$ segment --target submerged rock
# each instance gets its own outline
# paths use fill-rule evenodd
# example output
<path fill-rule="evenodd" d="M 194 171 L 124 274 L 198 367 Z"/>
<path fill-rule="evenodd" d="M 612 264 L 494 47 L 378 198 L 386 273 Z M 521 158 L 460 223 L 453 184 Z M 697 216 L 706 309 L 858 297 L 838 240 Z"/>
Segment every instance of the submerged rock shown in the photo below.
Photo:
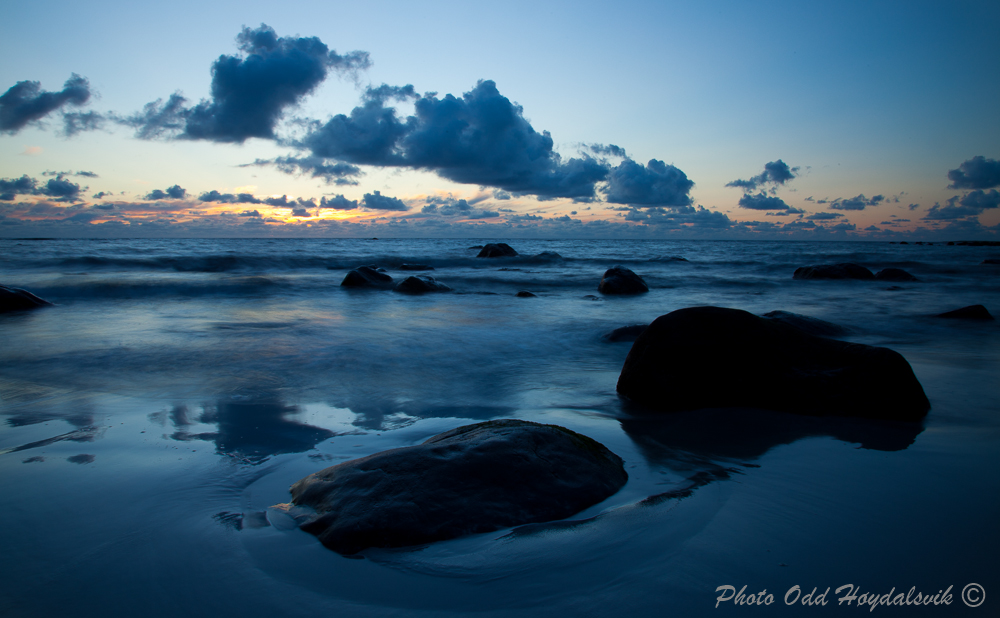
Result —
<path fill-rule="evenodd" d="M 526 524 L 564 519 L 612 496 L 628 481 L 621 458 L 593 439 L 558 426 L 519 420 L 498 420 L 460 427 L 429 438 L 420 445 L 398 448 L 332 466 L 304 478 L 291 486 L 292 503 L 274 507 L 293 516 L 302 529 L 317 536 L 326 547 L 346 556 L 370 547 L 405 547 Z"/>
<path fill-rule="evenodd" d="M 29 310 L 45 306 L 52 306 L 51 302 L 44 300 L 25 290 L 0 285 L 0 313 Z"/>
<path fill-rule="evenodd" d="M 598 291 L 603 294 L 635 294 L 648 292 L 648 287 L 642 278 L 629 269 L 619 265 L 617 265 L 605 272 L 598 287 Z"/>
<path fill-rule="evenodd" d="M 664 411 L 727 407 L 751 407 L 811 415 L 835 415 L 910 421 L 922 419 L 931 407 L 909 364 L 900 354 L 888 349 L 818 337 L 782 321 L 758 317 L 741 310 L 713 307 L 692 307 L 658 317 L 635 342 L 625 362 L 617 384 L 618 393 L 639 404 Z"/>
<path fill-rule="evenodd" d="M 982 320 L 994 320 L 994 318 L 983 305 L 973 305 L 935 315 L 936 317 L 955 319 Z"/>
<path fill-rule="evenodd" d="M 530 298 L 537 297 L 537 295 L 531 292 L 526 290 L 523 290 L 516 293 L 516 297 L 523 298 Z"/>
<path fill-rule="evenodd" d="M 442 292 L 451 291 L 451 288 L 437 281 L 433 277 L 426 275 L 409 276 L 396 286 L 394 290 L 398 292 L 416 294 L 431 292 Z"/>
<path fill-rule="evenodd" d="M 795 270 L 793 274 L 793 279 L 843 279 L 874 280 L 875 276 L 870 270 L 865 267 L 851 263 L 841 263 L 841 264 L 801 267 Z"/>
<path fill-rule="evenodd" d="M 484 246 L 476 257 L 482 258 L 511 257 L 519 255 L 514 249 L 505 243 L 491 243 Z"/>
<path fill-rule="evenodd" d="M 919 279 L 906 271 L 902 269 L 894 268 L 887 268 L 879 271 L 875 276 L 875 280 L 902 282 L 919 282 Z"/>
<path fill-rule="evenodd" d="M 537 260 L 549 261 L 554 260 L 560 260 L 564 258 L 556 252 L 544 251 L 540 253 L 535 255 L 530 259 Z"/>
<path fill-rule="evenodd" d="M 768 319 L 788 324 L 813 335 L 824 337 L 836 337 L 850 334 L 851 330 L 841 326 L 824 320 L 790 312 L 778 310 L 767 313 L 762 316 Z"/>
<path fill-rule="evenodd" d="M 346 287 L 364 287 L 387 288 L 392 286 L 393 280 L 391 276 L 377 270 L 371 266 L 362 266 L 350 271 L 340 285 Z"/>
<path fill-rule="evenodd" d="M 1000 259 L 992 258 L 988 258 L 984 260 L 983 259 L 982 265 L 1000 265 Z"/>
<path fill-rule="evenodd" d="M 646 324 L 635 324 L 614 329 L 602 336 L 602 339 L 609 342 L 634 342 L 645 330 L 649 326 Z"/>
<path fill-rule="evenodd" d="M 418 271 L 435 270 L 434 266 L 419 264 L 401 264 L 399 267 L 400 270 L 411 271 Z"/>

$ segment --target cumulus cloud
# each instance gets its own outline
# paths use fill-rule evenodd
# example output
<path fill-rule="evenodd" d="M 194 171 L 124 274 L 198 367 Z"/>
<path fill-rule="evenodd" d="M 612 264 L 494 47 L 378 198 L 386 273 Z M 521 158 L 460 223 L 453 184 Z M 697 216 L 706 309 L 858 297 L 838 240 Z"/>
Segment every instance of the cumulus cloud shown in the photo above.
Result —
<path fill-rule="evenodd" d="M 343 195 L 336 195 L 329 199 L 322 197 L 319 206 L 321 208 L 328 208 L 342 210 L 350 210 L 358 208 L 358 201 L 354 200 L 349 200 Z"/>
<path fill-rule="evenodd" d="M 688 194 L 694 183 L 678 168 L 652 158 L 645 167 L 630 159 L 627 159 L 609 171 L 607 186 L 603 189 L 607 202 L 637 206 L 690 206 L 691 199 Z"/>
<path fill-rule="evenodd" d="M 229 203 L 238 203 L 263 204 L 264 202 L 258 199 L 251 194 L 247 193 L 234 194 L 222 193 L 216 190 L 212 190 L 201 194 L 198 198 L 199 201 L 206 202 Z"/>
<path fill-rule="evenodd" d="M 406 211 L 410 209 L 405 203 L 395 197 L 383 196 L 377 190 L 372 194 L 364 194 L 363 199 L 363 203 L 366 208 L 374 210 Z"/>
<path fill-rule="evenodd" d="M 838 198 L 830 202 L 830 208 L 837 210 L 863 210 L 867 207 L 873 207 L 878 205 L 885 201 L 884 195 L 876 195 L 869 199 L 864 194 L 860 194 L 852 198 Z"/>
<path fill-rule="evenodd" d="M 186 190 L 177 185 L 173 185 L 165 190 L 165 191 L 157 189 L 152 191 L 144 197 L 147 200 L 180 199 L 184 199 L 187 195 Z"/>
<path fill-rule="evenodd" d="M 321 178 L 328 184 L 353 186 L 359 184 L 355 178 L 364 174 L 360 168 L 351 164 L 336 162 L 328 162 L 322 158 L 313 156 L 304 157 L 285 156 L 267 160 L 258 159 L 252 164 L 246 165 L 265 166 L 273 165 L 280 171 L 291 175 L 306 174 L 316 178 Z"/>
<path fill-rule="evenodd" d="M 610 156 L 623 158 L 628 158 L 625 150 L 619 146 L 611 144 L 607 145 L 599 144 L 592 144 L 588 146 L 590 151 L 599 156 Z"/>
<path fill-rule="evenodd" d="M 729 182 L 724 186 L 731 187 L 741 188 L 748 192 L 756 190 L 759 187 L 765 185 L 783 185 L 790 180 L 796 177 L 799 167 L 791 168 L 780 159 L 779 160 L 766 163 L 762 173 L 747 180 L 740 179 Z"/>
<path fill-rule="evenodd" d="M 988 189 L 993 187 L 1000 186 L 1000 161 L 979 156 L 975 156 L 971 159 L 964 161 L 958 169 L 950 170 L 947 175 L 952 182 L 947 188 L 954 189 Z"/>
<path fill-rule="evenodd" d="M 0 201 L 13 201 L 18 194 L 33 194 L 36 190 L 37 184 L 37 180 L 31 178 L 25 174 L 21 177 L 16 179 L 0 179 Z"/>
<path fill-rule="evenodd" d="M 625 220 L 664 228 L 679 229 L 684 228 L 722 230 L 732 227 L 734 223 L 725 213 L 709 210 L 700 205 L 696 207 L 688 205 L 670 208 L 656 207 L 642 209 L 633 207 L 628 209 L 625 214 Z"/>
<path fill-rule="evenodd" d="M 952 220 L 977 216 L 986 210 L 1000 207 L 1000 192 L 994 189 L 987 192 L 982 190 L 973 191 L 960 198 L 956 196 L 946 201 L 947 206 L 942 206 L 938 202 L 931 207 L 922 219 L 927 220 Z"/>
<path fill-rule="evenodd" d="M 262 24 L 258 29 L 244 28 L 236 38 L 241 55 L 221 55 L 212 65 L 211 98 L 191 107 L 185 106 L 186 100 L 178 93 L 173 94 L 164 105 L 160 100 L 147 104 L 142 112 L 126 118 L 124 122 L 136 128 L 138 137 L 147 138 L 174 135 L 182 138 L 241 143 L 252 137 L 275 139 L 275 127 L 287 109 L 298 104 L 326 78 L 330 70 L 348 74 L 370 66 L 369 54 L 358 51 L 339 56 L 316 37 L 278 37 L 272 27 Z"/>
<path fill-rule="evenodd" d="M 843 213 L 823 212 L 818 212 L 805 217 L 805 219 L 814 221 L 819 220 L 832 220 L 844 217 Z"/>
<path fill-rule="evenodd" d="M 55 198 L 56 201 L 73 201 L 79 198 L 81 191 L 87 188 L 82 189 L 79 184 L 70 181 L 60 174 L 56 178 L 50 179 L 43 185 L 36 189 L 35 193 Z"/>
<path fill-rule="evenodd" d="M 64 84 L 63 90 L 55 92 L 42 91 L 40 83 L 36 81 L 22 81 L 17 83 L 0 96 L 0 131 L 12 134 L 17 133 L 29 123 L 43 118 L 52 112 L 66 105 L 81 106 L 88 102 L 91 92 L 88 80 L 74 73 Z"/>
<path fill-rule="evenodd" d="M 63 124 L 63 134 L 68 137 L 71 137 L 85 131 L 99 130 L 103 127 L 107 119 L 104 115 L 93 111 L 85 112 L 65 112 L 62 114 Z"/>
<path fill-rule="evenodd" d="M 738 205 L 743 208 L 754 210 L 777 211 L 788 211 L 791 207 L 780 198 L 773 196 L 768 196 L 766 193 L 762 192 L 757 194 L 744 194 L 739 200 Z"/>

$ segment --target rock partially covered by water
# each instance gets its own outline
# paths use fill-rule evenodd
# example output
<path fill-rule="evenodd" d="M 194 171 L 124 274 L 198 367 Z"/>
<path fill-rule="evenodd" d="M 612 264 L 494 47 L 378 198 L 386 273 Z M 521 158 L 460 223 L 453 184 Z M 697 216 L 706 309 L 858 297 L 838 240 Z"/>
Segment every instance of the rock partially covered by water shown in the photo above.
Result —
<path fill-rule="evenodd" d="M 645 330 L 649 326 L 646 324 L 636 324 L 617 328 L 603 335 L 602 339 L 609 342 L 634 342 Z"/>
<path fill-rule="evenodd" d="M 529 291 L 525 290 L 522 290 L 516 293 L 516 297 L 523 298 L 532 298 L 537 297 L 537 295 Z"/>
<path fill-rule="evenodd" d="M 605 272 L 597 290 L 603 294 L 635 294 L 648 292 L 648 287 L 642 278 L 629 269 L 619 265 L 617 265 Z"/>
<path fill-rule="evenodd" d="M 879 271 L 875 276 L 875 280 L 901 282 L 917 282 L 921 280 L 906 271 L 898 268 L 887 268 Z"/>
<path fill-rule="evenodd" d="M 847 335 L 851 332 L 850 329 L 841 326 L 824 320 L 790 312 L 778 310 L 767 313 L 762 316 L 769 319 L 785 323 L 804 331 L 810 334 L 823 337 L 835 337 Z"/>
<path fill-rule="evenodd" d="M 393 283 L 392 277 L 369 266 L 362 266 L 350 271 L 340 285 L 346 287 L 364 287 L 387 288 L 391 287 Z"/>
<path fill-rule="evenodd" d="M 870 270 L 863 266 L 851 263 L 843 263 L 839 264 L 802 267 L 795 270 L 793 274 L 793 279 L 843 279 L 874 280 L 875 276 Z"/>
<path fill-rule="evenodd" d="M 395 291 L 400 292 L 414 294 L 418 294 L 430 292 L 442 292 L 451 291 L 451 288 L 437 281 L 433 277 L 426 275 L 418 275 L 408 277 L 401 282 L 395 287 Z"/>
<path fill-rule="evenodd" d="M 995 320 L 984 305 L 973 305 L 935 315 L 936 317 L 955 319 L 980 320 Z"/>
<path fill-rule="evenodd" d="M 519 420 L 498 420 L 460 427 L 432 437 L 419 445 L 394 449 L 336 465 L 310 475 L 291 486 L 292 504 L 276 506 L 296 518 L 302 529 L 317 536 L 326 547 L 346 556 L 370 547 L 406 547 L 527 524 L 564 519 L 612 496 L 628 481 L 622 460 L 597 441 L 561 427 Z"/>
<path fill-rule="evenodd" d="M 399 266 L 399 270 L 412 271 L 417 271 L 436 270 L 433 266 L 421 264 L 408 264 L 404 263 Z"/>
<path fill-rule="evenodd" d="M 482 258 L 507 257 L 511 257 L 519 255 L 514 249 L 505 243 L 491 243 L 484 246 L 476 257 Z"/>
<path fill-rule="evenodd" d="M 28 310 L 53 305 L 48 301 L 44 300 L 25 290 L 0 285 L 0 313 Z"/>
<path fill-rule="evenodd" d="M 618 393 L 639 404 L 664 411 L 728 407 L 749 407 L 812 415 L 835 415 L 910 421 L 922 419 L 931 406 L 909 364 L 900 354 L 888 349 L 818 337 L 782 321 L 758 317 L 741 310 L 713 307 L 692 307 L 658 317 L 634 343 L 621 372 L 617 386 Z"/>

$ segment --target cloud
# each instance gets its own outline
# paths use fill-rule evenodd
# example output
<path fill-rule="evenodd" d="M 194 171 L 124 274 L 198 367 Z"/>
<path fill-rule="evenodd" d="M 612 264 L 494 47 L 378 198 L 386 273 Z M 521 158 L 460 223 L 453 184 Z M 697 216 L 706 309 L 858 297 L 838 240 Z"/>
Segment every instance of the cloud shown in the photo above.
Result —
<path fill-rule="evenodd" d="M 68 180 L 61 174 L 54 178 L 49 180 L 34 192 L 38 194 L 56 198 L 56 201 L 73 201 L 79 198 L 79 194 L 86 188 L 81 189 L 80 185 Z"/>
<path fill-rule="evenodd" d="M 212 190 L 201 194 L 198 198 L 199 201 L 206 202 L 231 203 L 263 204 L 264 202 L 258 199 L 251 194 L 245 193 L 241 193 L 237 195 L 225 193 L 221 193 L 216 190 Z"/>
<path fill-rule="evenodd" d="M 911 203 L 910 205 L 909 203 L 908 209 L 911 211 L 916 210 L 920 205 L 916 203 Z"/>
<path fill-rule="evenodd" d="M 844 217 L 843 213 L 823 212 L 818 212 L 805 217 L 805 219 L 813 221 L 820 220 L 832 220 Z"/>
<path fill-rule="evenodd" d="M 922 219 L 927 220 L 952 220 L 977 216 L 986 210 L 1000 207 L 1000 192 L 994 189 L 987 192 L 982 190 L 973 191 L 960 198 L 956 196 L 947 200 L 947 205 L 943 207 L 938 203 L 931 207 Z"/>
<path fill-rule="evenodd" d="M 597 144 L 588 145 L 590 151 L 599 156 L 611 156 L 623 158 L 628 158 L 625 150 L 618 146 L 611 144 L 607 145 Z"/>
<path fill-rule="evenodd" d="M 243 142 L 252 137 L 276 139 L 274 129 L 287 108 L 298 104 L 326 78 L 330 69 L 342 73 L 352 73 L 370 66 L 369 54 L 358 51 L 339 56 L 316 37 L 278 37 L 272 28 L 262 23 L 258 29 L 244 28 L 236 39 L 240 56 L 222 55 L 212 64 L 211 100 L 203 100 L 193 107 L 185 107 L 185 98 L 176 92 L 165 105 L 158 101 L 146 105 L 143 111 L 123 120 L 137 129 L 137 136 L 147 139 L 169 134 L 188 139 L 201 139 L 219 142 Z"/>
<path fill-rule="evenodd" d="M 627 209 L 624 220 L 670 229 L 681 229 L 686 228 L 720 230 L 727 229 L 733 226 L 734 222 L 724 213 L 709 210 L 700 205 L 696 208 L 689 205 L 669 208 L 657 207 L 642 209 L 634 207 Z"/>
<path fill-rule="evenodd" d="M 882 203 L 886 198 L 882 195 L 876 195 L 869 199 L 864 196 L 864 194 L 860 194 L 853 198 L 838 198 L 832 201 L 829 207 L 836 210 L 863 210 L 869 206 L 873 207 Z"/>
<path fill-rule="evenodd" d="M 309 217 L 311 216 L 306 208 L 293 208 L 292 215 L 294 217 Z"/>
<path fill-rule="evenodd" d="M 1000 205 L 1000 192 L 994 189 L 987 192 L 980 190 L 973 191 L 963 196 L 959 203 L 964 206 L 981 210 L 998 208 Z"/>
<path fill-rule="evenodd" d="M 987 159 L 982 156 L 976 156 L 971 159 L 964 161 L 958 169 L 950 170 L 947 175 L 952 182 L 947 188 L 954 189 L 988 189 L 993 187 L 1000 186 L 1000 161 L 992 159 Z"/>
<path fill-rule="evenodd" d="M 254 211 L 245 210 L 239 213 L 238 212 L 238 216 L 245 217 L 259 217 L 261 216 L 258 210 L 252 210 Z"/>
<path fill-rule="evenodd" d="M 329 200 L 325 197 L 322 197 L 319 206 L 321 208 L 328 208 L 342 210 L 350 210 L 358 208 L 358 202 L 355 200 L 349 200 L 343 195 L 336 195 Z"/>
<path fill-rule="evenodd" d="M 86 112 L 65 112 L 62 114 L 63 122 L 63 134 L 68 137 L 71 137 L 85 131 L 99 130 L 103 127 L 107 119 L 104 115 L 93 111 Z"/>
<path fill-rule="evenodd" d="M 694 183 L 678 168 L 652 158 L 645 168 L 631 159 L 627 159 L 609 171 L 607 184 L 603 191 L 608 202 L 636 206 L 690 206 L 691 199 L 688 194 Z"/>
<path fill-rule="evenodd" d="M 146 195 L 144 199 L 149 200 L 178 199 L 184 199 L 187 195 L 186 190 L 177 185 L 173 185 L 164 191 L 157 189 Z"/>
<path fill-rule="evenodd" d="M 343 186 L 347 185 L 352 186 L 359 184 L 355 178 L 364 174 L 359 167 L 350 164 L 337 162 L 329 163 L 322 158 L 313 156 L 303 157 L 286 156 L 268 160 L 257 159 L 253 164 L 246 165 L 264 166 L 272 165 L 280 171 L 291 175 L 298 174 L 307 174 L 315 178 L 323 178 L 326 183 Z"/>
<path fill-rule="evenodd" d="M 776 186 L 783 185 L 790 180 L 797 177 L 796 172 L 800 169 L 798 166 L 791 168 L 780 159 L 779 160 L 766 163 L 762 173 L 747 180 L 735 180 L 728 183 L 724 186 L 741 188 L 748 192 L 756 190 L 759 186 L 768 184 Z"/>
<path fill-rule="evenodd" d="M 754 210 L 786 211 L 792 208 L 780 198 L 774 196 L 770 196 L 762 192 L 755 195 L 748 193 L 743 195 L 737 204 L 742 208 Z"/>
<path fill-rule="evenodd" d="M 364 194 L 363 199 L 364 206 L 369 209 L 378 210 L 407 211 L 409 208 L 404 202 L 394 197 L 382 196 L 379 191 L 375 191 L 374 194 Z"/>
<path fill-rule="evenodd" d="M 18 193 L 26 195 L 35 193 L 38 181 L 26 175 L 16 179 L 0 179 L 0 201 L 13 201 Z"/>
<path fill-rule="evenodd" d="M 86 79 L 74 73 L 65 83 L 63 90 L 56 92 L 42 91 L 38 81 L 22 81 L 17 83 L 0 96 L 0 132 L 16 133 L 30 122 L 39 120 L 67 104 L 77 106 L 86 104 L 91 95 L 89 83 Z"/>

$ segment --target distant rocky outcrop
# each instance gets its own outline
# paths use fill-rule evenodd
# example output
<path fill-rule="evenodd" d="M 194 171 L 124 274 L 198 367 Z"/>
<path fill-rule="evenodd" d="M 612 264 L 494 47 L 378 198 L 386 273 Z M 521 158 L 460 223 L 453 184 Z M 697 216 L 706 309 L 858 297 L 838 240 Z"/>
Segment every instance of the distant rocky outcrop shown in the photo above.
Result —
<path fill-rule="evenodd" d="M 905 282 L 919 282 L 919 279 L 906 271 L 898 268 L 887 268 L 881 270 L 875 275 L 875 279 L 882 281 Z"/>
<path fill-rule="evenodd" d="M 820 279 L 835 279 L 840 280 L 845 279 L 868 280 L 874 280 L 875 276 L 870 270 L 863 266 L 852 263 L 843 263 L 839 264 L 801 267 L 793 272 L 793 279 L 813 280 Z"/>
<path fill-rule="evenodd" d="M 490 243 L 482 247 L 477 257 L 482 258 L 511 257 L 519 255 L 514 249 L 505 243 Z"/>
<path fill-rule="evenodd" d="M 271 508 L 294 517 L 302 529 L 315 535 L 327 548 L 348 556 L 370 547 L 406 547 L 527 524 L 564 519 L 612 496 L 628 481 L 621 458 L 593 439 L 558 426 L 519 420 L 498 420 L 460 427 L 429 438 L 422 444 L 390 450 L 333 466 L 307 476 L 290 487 L 292 502 Z"/>
<path fill-rule="evenodd" d="M 401 264 L 399 267 L 400 270 L 409 271 L 417 271 L 436 270 L 433 266 L 421 264 Z"/>
<path fill-rule="evenodd" d="M 418 294 L 430 292 L 444 292 L 451 291 L 451 288 L 435 280 L 433 277 L 425 275 L 417 275 L 408 277 L 398 284 L 394 289 L 398 292 L 414 294 Z"/>
<path fill-rule="evenodd" d="M 0 313 L 30 310 L 46 306 L 52 306 L 51 302 L 44 300 L 25 290 L 0 285 Z"/>
<path fill-rule="evenodd" d="M 355 287 L 390 288 L 393 284 L 393 280 L 391 276 L 377 270 L 371 266 L 362 266 L 348 272 L 340 286 L 349 287 Z"/>
<path fill-rule="evenodd" d="M 935 317 L 954 319 L 977 320 L 995 320 L 984 305 L 973 305 L 935 315 Z"/>
<path fill-rule="evenodd" d="M 778 310 L 767 313 L 762 316 L 768 319 L 788 324 L 813 335 L 824 337 L 837 337 L 846 335 L 850 333 L 850 329 L 841 326 L 824 320 L 790 312 Z"/>
<path fill-rule="evenodd" d="M 648 292 L 649 288 L 643 279 L 638 275 L 629 269 L 619 265 L 617 265 L 605 272 L 598 286 L 598 291 L 603 294 L 635 294 Z"/>
<path fill-rule="evenodd" d="M 925 417 L 930 405 L 908 362 L 899 354 L 888 349 L 818 337 L 780 320 L 758 317 L 741 310 L 713 307 L 692 307 L 658 317 L 635 342 L 625 362 L 617 384 L 618 393 L 637 403 L 656 410 L 671 411 L 727 407 L 759 408 L 809 415 L 834 415 L 912 421 Z"/>
<path fill-rule="evenodd" d="M 520 298 L 530 298 L 537 297 L 537 295 L 531 292 L 526 290 L 523 290 L 516 293 L 516 296 Z"/>

